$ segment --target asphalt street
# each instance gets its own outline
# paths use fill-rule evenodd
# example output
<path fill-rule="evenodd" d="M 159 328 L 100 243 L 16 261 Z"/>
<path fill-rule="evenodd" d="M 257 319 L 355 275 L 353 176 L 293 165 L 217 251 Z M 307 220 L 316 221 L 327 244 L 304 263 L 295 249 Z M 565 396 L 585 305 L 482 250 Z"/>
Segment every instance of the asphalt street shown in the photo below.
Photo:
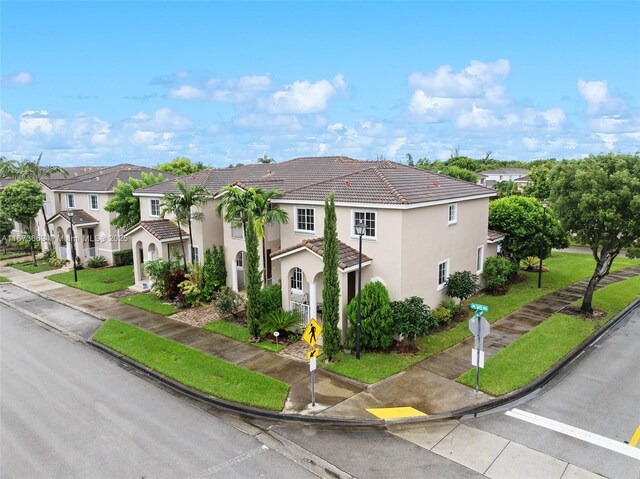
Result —
<path fill-rule="evenodd" d="M 592 350 L 585 354 L 540 396 L 510 410 L 509 414 L 497 413 L 464 423 L 511 440 L 609 478 L 640 479 L 640 444 L 636 445 L 636 458 L 625 453 L 633 454 L 625 443 L 630 441 L 640 428 L 640 374 L 638 348 L 640 341 L 640 306 L 633 313 L 601 339 Z M 577 428 L 590 433 L 588 440 L 578 439 L 572 428 Z M 616 451 L 603 447 L 604 443 L 613 445 Z M 523 419 L 533 418 L 534 424 Z M 558 428 L 552 431 L 549 426 Z"/>
<path fill-rule="evenodd" d="M 0 436 L 1 478 L 181 478 L 232 477 L 297 478 L 315 477 L 305 469 L 266 446 L 262 442 L 120 367 L 116 363 L 84 345 L 52 331 L 0 304 L 1 374 Z"/>

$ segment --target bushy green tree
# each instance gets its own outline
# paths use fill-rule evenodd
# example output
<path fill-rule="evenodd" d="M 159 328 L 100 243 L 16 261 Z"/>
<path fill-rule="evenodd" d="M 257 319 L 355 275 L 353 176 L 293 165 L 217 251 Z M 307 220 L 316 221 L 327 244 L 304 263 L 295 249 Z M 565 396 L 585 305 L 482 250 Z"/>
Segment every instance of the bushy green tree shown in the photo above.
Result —
<path fill-rule="evenodd" d="M 424 302 L 422 298 L 416 296 L 412 296 L 401 301 L 394 301 L 391 303 L 393 316 L 393 332 L 404 336 L 408 341 L 412 342 L 418 337 L 426 335 L 430 329 L 434 328 L 438 325 L 438 321 L 436 317 L 430 309 Z"/>
<path fill-rule="evenodd" d="M 189 158 L 183 157 L 177 157 L 169 162 L 160 164 L 155 167 L 157 170 L 182 176 L 195 173 L 205 169 L 205 165 L 201 162 L 193 163 Z"/>
<path fill-rule="evenodd" d="M 247 252 L 247 318 L 248 328 L 251 334 L 254 338 L 258 338 L 260 334 L 260 323 L 262 315 L 261 296 L 261 280 L 259 268 L 259 263 L 258 242 L 252 213 L 248 211 L 245 232 L 245 237 Z"/>
<path fill-rule="evenodd" d="M 4 253 L 6 253 L 6 247 L 9 241 L 9 237 L 14 228 L 14 224 L 12 220 L 4 213 L 0 210 L 0 243 L 2 244 Z"/>
<path fill-rule="evenodd" d="M 555 163 L 553 160 L 549 160 L 531 167 L 528 176 L 530 180 L 523 190 L 525 195 L 534 197 L 542 201 L 550 198 L 550 173 Z"/>
<path fill-rule="evenodd" d="M 450 297 L 459 299 L 462 301 L 474 295 L 478 289 L 477 281 L 478 277 L 469 271 L 459 271 L 450 274 L 446 282 L 446 294 Z"/>
<path fill-rule="evenodd" d="M 203 284 L 202 286 L 201 297 L 204 302 L 209 302 L 213 299 L 217 289 L 214 283 L 214 250 L 217 246 L 213 246 L 213 248 L 207 248 L 204 253 L 204 260 L 202 269 L 203 277 Z"/>
<path fill-rule="evenodd" d="M 261 291 L 261 301 L 263 316 L 266 316 L 275 311 L 282 310 L 282 288 L 280 282 L 273 284 L 264 287 Z"/>
<path fill-rule="evenodd" d="M 377 350 L 389 348 L 393 341 L 393 315 L 388 291 L 382 282 L 374 281 L 366 284 L 361 291 L 361 346 L 365 349 Z M 350 325 L 348 333 L 350 346 L 354 347 L 355 343 L 357 316 L 357 296 L 350 301 L 346 311 Z"/>
<path fill-rule="evenodd" d="M 151 173 L 146 173 L 142 172 L 140 179 L 130 178 L 127 183 L 118 180 L 117 185 L 113 188 L 114 196 L 104 206 L 105 211 L 116 213 L 115 218 L 110 222 L 115 226 L 121 228 L 130 228 L 140 221 L 140 198 L 133 195 L 134 191 L 141 188 L 159 183 L 165 180 L 162 174 L 155 175 Z"/>
<path fill-rule="evenodd" d="M 334 193 L 332 191 L 325 199 L 325 212 L 323 238 L 323 323 L 324 329 L 323 350 L 330 362 L 340 350 L 341 342 L 341 334 L 338 325 L 340 315 L 339 306 L 340 289 L 338 272 L 339 250 L 337 231 L 337 224 Z"/>
<path fill-rule="evenodd" d="M 486 259 L 482 275 L 485 281 L 485 289 L 489 292 L 493 293 L 501 291 L 511 277 L 518 272 L 519 265 L 503 257 L 491 257 Z"/>
<path fill-rule="evenodd" d="M 29 228 L 29 242 L 33 260 L 33 266 L 37 266 L 37 262 L 35 248 L 35 239 L 34 234 L 31 234 L 31 224 L 41 209 L 45 199 L 45 195 L 42 191 L 41 185 L 32 180 L 17 180 L 0 191 L 0 210 L 11 219 L 25 225 Z"/>
<path fill-rule="evenodd" d="M 498 198 L 503 198 L 507 197 L 521 194 L 519 190 L 518 185 L 513 181 L 510 180 L 506 181 L 499 181 L 495 183 L 494 188 L 497 192 Z"/>
<path fill-rule="evenodd" d="M 581 308 L 582 313 L 593 314 L 592 299 L 596 287 L 602 279 L 608 275 L 613 261 L 622 249 L 637 247 L 640 242 L 640 154 L 631 155 L 623 154 L 594 155 L 581 160 L 566 160 L 559 163 L 551 172 L 551 200 L 557 215 L 565 228 L 574 233 L 580 242 L 589 246 L 596 262 L 595 270 L 587 286 Z"/>
<path fill-rule="evenodd" d="M 502 243 L 503 255 L 518 264 L 528 256 L 536 256 L 540 254 L 543 217 L 543 208 L 541 202 L 535 198 L 519 196 L 509 196 L 491 202 L 489 206 L 489 228 L 508 234 Z M 568 237 L 555 216 L 553 208 L 548 207 L 546 211 L 546 220 L 544 243 L 544 254 L 542 258 L 546 258 L 551 248 L 566 248 L 568 244 Z"/>
<path fill-rule="evenodd" d="M 465 181 L 475 184 L 477 181 L 477 177 L 476 173 L 468 169 L 460 167 L 455 165 L 445 167 L 442 171 L 442 174 Z"/>

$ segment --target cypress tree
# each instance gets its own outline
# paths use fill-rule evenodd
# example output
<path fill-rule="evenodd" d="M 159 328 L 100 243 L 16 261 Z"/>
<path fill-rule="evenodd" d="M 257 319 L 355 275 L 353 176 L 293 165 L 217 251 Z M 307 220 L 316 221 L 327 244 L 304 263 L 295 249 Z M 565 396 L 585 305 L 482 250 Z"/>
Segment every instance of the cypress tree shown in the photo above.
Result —
<path fill-rule="evenodd" d="M 215 292 L 217 288 L 214 285 L 215 264 L 214 266 L 215 245 L 211 249 L 207 248 L 204 255 L 203 274 L 203 278 L 202 299 L 206 302 L 210 302 L 213 298 Z"/>
<path fill-rule="evenodd" d="M 213 277 L 214 275 L 214 286 L 216 291 L 227 285 L 227 272 L 225 262 L 224 252 L 224 248 L 221 244 L 219 247 L 214 246 L 213 256 L 214 270 Z"/>
<path fill-rule="evenodd" d="M 259 264 L 258 239 L 256 234 L 253 215 L 248 211 L 245 227 L 245 234 L 247 253 L 247 306 L 246 310 L 247 318 L 247 323 L 249 331 L 254 338 L 259 338 L 260 322 L 262 313 L 261 302 L 261 287 L 262 283 L 259 270 Z"/>
<path fill-rule="evenodd" d="M 339 302 L 340 292 L 338 271 L 339 251 L 334 193 L 332 192 L 325 199 L 325 212 L 323 242 L 323 257 L 324 261 L 323 276 L 323 291 L 322 295 L 323 301 L 323 349 L 330 362 L 340 350 L 341 342 L 341 335 L 338 325 L 340 315 L 339 308 Z"/>

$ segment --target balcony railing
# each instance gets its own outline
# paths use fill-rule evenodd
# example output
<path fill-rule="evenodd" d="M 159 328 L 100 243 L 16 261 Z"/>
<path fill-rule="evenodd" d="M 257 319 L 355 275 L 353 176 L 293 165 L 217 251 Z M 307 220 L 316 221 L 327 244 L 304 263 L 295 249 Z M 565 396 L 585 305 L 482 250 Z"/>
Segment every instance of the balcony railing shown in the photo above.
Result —
<path fill-rule="evenodd" d="M 301 320 L 299 324 L 300 328 L 303 329 L 309 324 L 311 318 L 310 315 L 310 308 L 308 304 L 303 303 L 294 301 L 290 301 L 290 310 L 299 312 Z"/>

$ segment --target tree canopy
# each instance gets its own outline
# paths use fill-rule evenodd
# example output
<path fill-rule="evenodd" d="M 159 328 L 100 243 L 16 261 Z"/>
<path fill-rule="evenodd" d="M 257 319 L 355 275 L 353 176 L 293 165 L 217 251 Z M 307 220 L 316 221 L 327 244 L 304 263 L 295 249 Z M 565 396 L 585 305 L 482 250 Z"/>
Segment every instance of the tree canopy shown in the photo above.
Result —
<path fill-rule="evenodd" d="M 640 243 L 640 155 L 616 154 L 608 154 L 587 157 L 581 160 L 565 160 L 557 164 L 551 172 L 550 196 L 557 215 L 565 228 L 575 234 L 578 240 L 591 248 L 596 264 L 595 270 L 586 290 L 581 310 L 585 313 L 592 313 L 592 297 L 597 284 L 608 274 L 613 261 L 623 248 L 632 248 Z"/>
<path fill-rule="evenodd" d="M 206 168 L 202 162 L 193 163 L 189 158 L 183 157 L 177 157 L 169 162 L 160 164 L 155 167 L 157 170 L 182 176 L 192 174 L 200 171 Z"/>
<path fill-rule="evenodd" d="M 122 228 L 130 228 L 140 221 L 140 199 L 132 194 L 137 189 L 156 184 L 166 180 L 162 174 L 155 175 L 151 173 L 145 173 L 143 172 L 140 179 L 130 178 L 126 183 L 119 180 L 116 187 L 112 188 L 115 196 L 106 203 L 104 209 L 108 212 L 115 212 L 117 215 L 111 222 L 114 226 Z"/>

